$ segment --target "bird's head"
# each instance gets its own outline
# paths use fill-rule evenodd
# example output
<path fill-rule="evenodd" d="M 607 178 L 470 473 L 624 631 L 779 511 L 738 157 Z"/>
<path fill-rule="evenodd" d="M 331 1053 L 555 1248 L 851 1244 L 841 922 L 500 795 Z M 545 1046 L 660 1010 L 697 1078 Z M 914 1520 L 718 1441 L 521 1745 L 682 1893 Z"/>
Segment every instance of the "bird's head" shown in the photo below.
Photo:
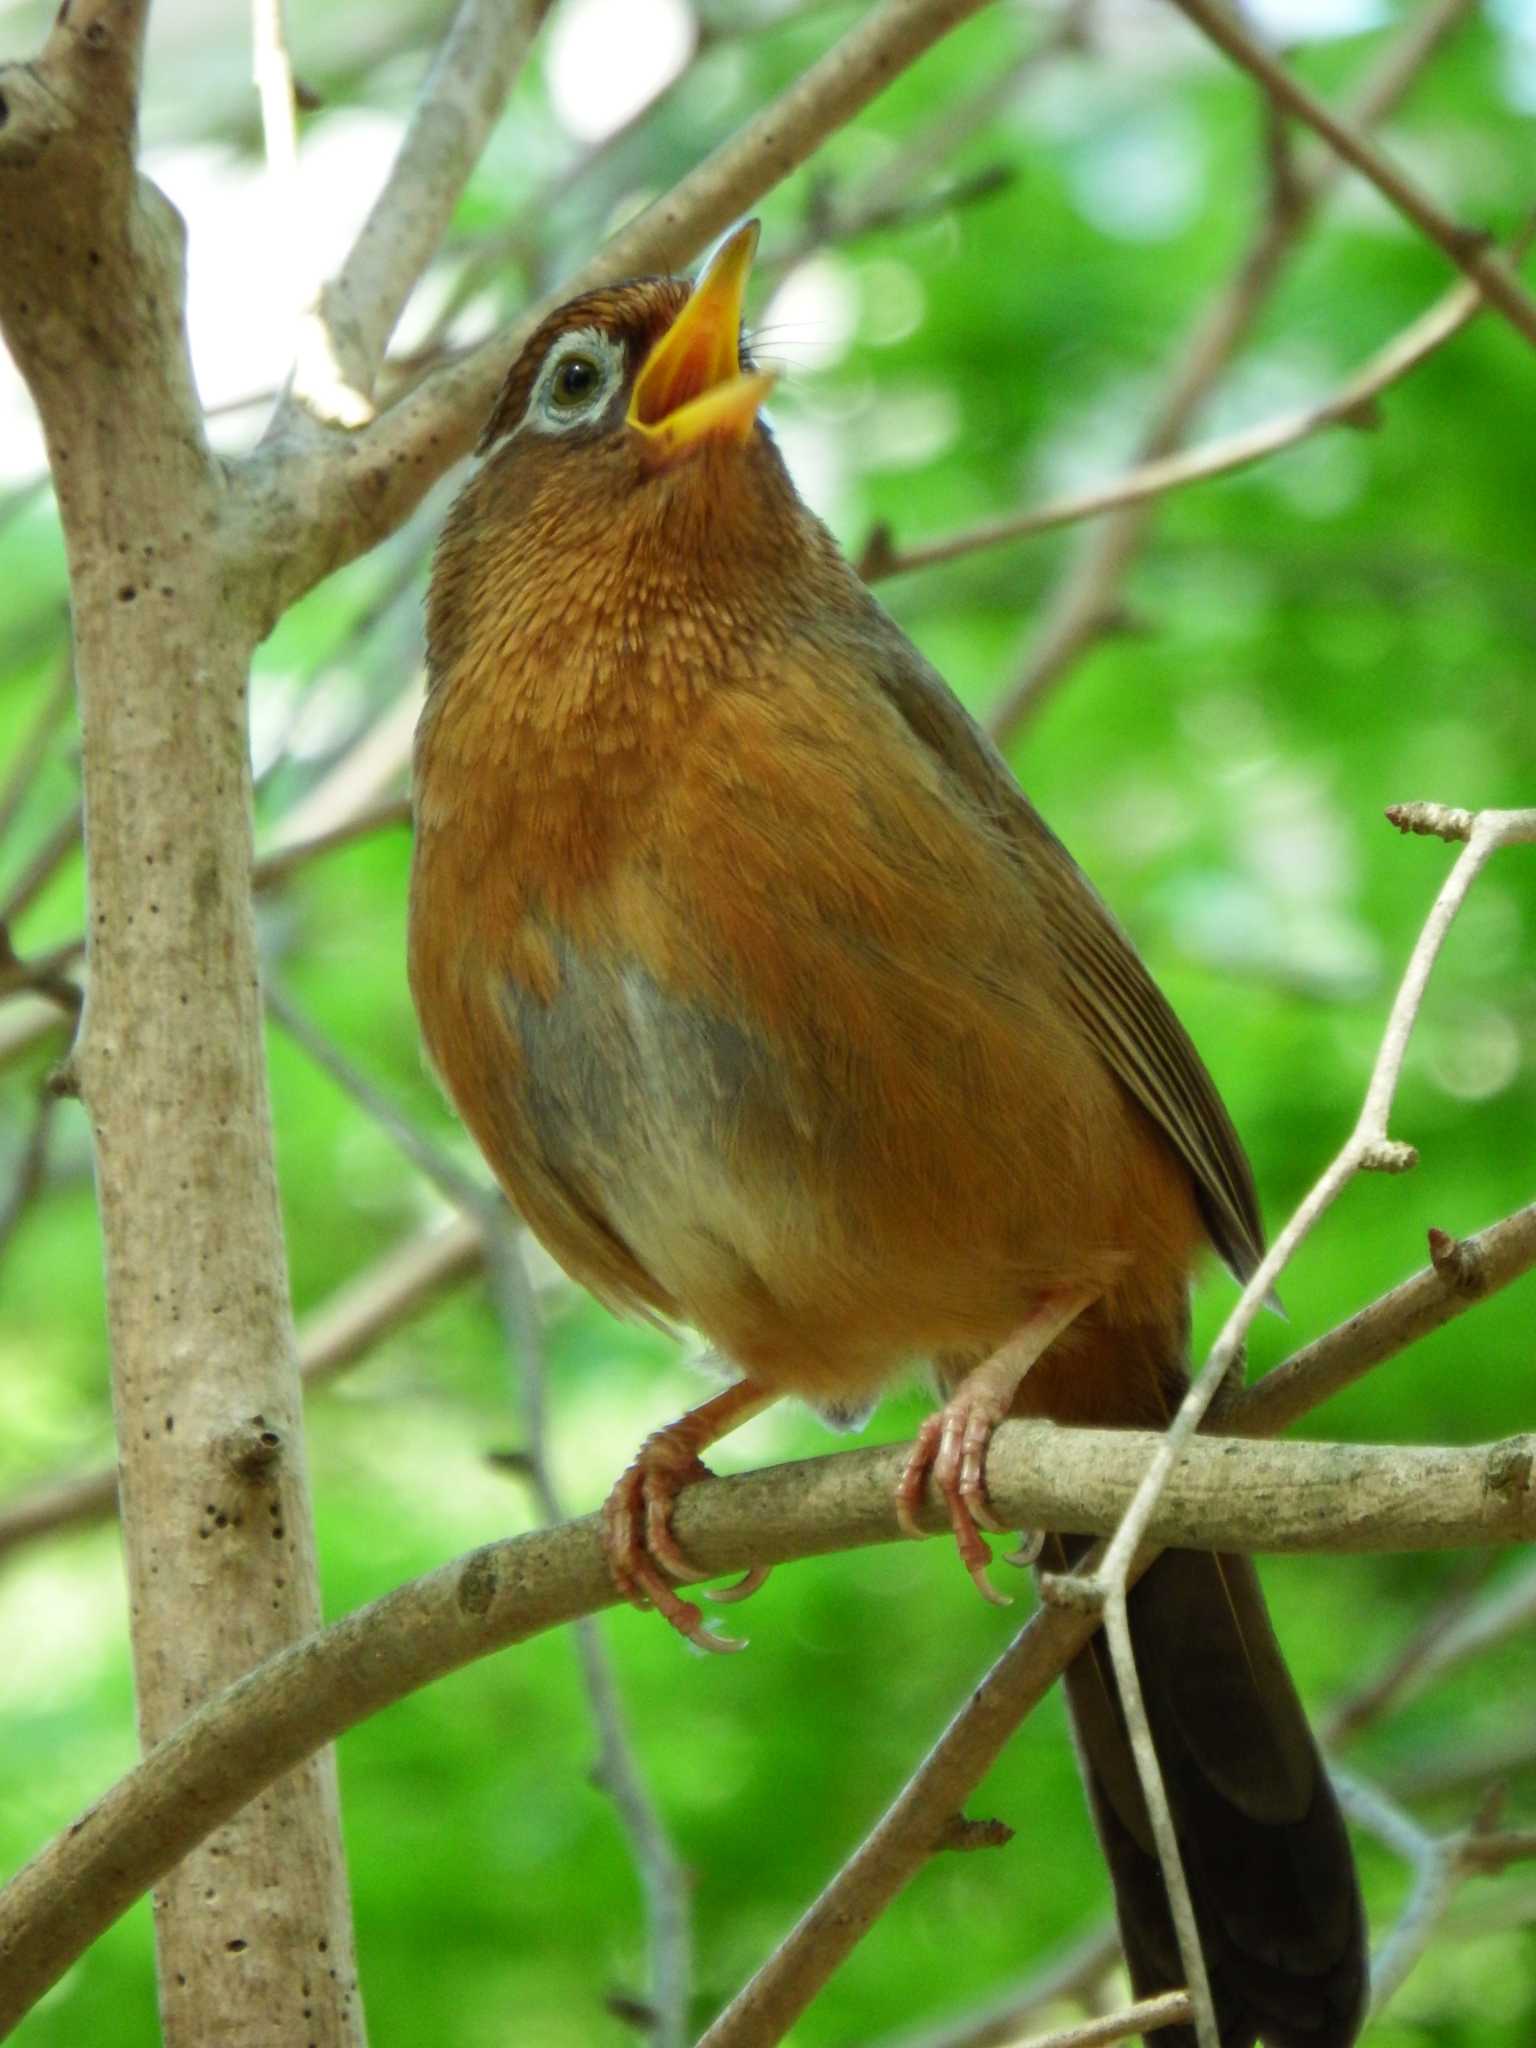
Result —
<path fill-rule="evenodd" d="M 535 468 L 572 471 L 581 457 L 589 474 L 604 470 L 612 483 L 627 477 L 636 486 L 694 462 L 711 449 L 745 447 L 758 436 L 758 414 L 775 378 L 754 368 L 741 343 L 742 304 L 759 231 L 754 220 L 737 229 L 719 248 L 695 285 L 671 278 L 643 279 L 589 293 L 556 310 L 533 334 L 510 371 L 481 440 L 479 453 Z"/>
<path fill-rule="evenodd" d="M 503 702 L 516 689 L 568 704 L 614 674 L 635 690 L 641 668 L 678 679 L 697 671 L 717 679 L 763 644 L 778 618 L 817 609 L 798 587 L 808 565 L 827 575 L 833 545 L 798 497 L 759 412 L 775 378 L 755 368 L 741 341 L 742 304 L 759 229 L 750 221 L 722 243 L 696 284 L 669 278 L 641 279 L 587 293 L 550 314 L 525 345 L 506 380 L 480 443 L 481 462 L 447 519 L 437 554 L 428 604 L 429 670 L 435 692 L 450 677 L 494 676 Z"/>

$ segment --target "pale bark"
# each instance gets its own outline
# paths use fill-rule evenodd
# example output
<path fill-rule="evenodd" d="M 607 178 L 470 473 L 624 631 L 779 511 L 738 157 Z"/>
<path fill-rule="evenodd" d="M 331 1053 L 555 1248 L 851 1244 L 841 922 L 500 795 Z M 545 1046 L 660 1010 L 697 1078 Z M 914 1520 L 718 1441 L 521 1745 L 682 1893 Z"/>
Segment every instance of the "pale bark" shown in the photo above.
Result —
<path fill-rule="evenodd" d="M 205 443 L 183 335 L 182 224 L 132 165 L 144 7 L 129 0 L 74 0 L 34 64 L 0 72 L 5 203 L 0 320 L 43 418 L 69 557 L 87 816 L 90 992 L 71 1069 L 94 1130 L 140 1731 L 150 1747 L 253 1664 L 316 1628 L 320 1618 L 293 1342 L 263 1069 L 253 923 L 245 695 L 249 656 L 263 624 L 220 542 L 226 478 Z M 165 1878 L 155 1901 L 163 2028 L 168 2043 L 362 2042 L 332 1759 L 311 1754 Z"/>

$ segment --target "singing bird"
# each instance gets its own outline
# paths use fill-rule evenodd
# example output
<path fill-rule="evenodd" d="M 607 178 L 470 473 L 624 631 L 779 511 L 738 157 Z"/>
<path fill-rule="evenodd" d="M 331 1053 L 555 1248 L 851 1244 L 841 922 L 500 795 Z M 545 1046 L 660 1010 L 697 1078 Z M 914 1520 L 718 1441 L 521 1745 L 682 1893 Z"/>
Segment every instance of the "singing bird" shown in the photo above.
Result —
<path fill-rule="evenodd" d="M 1250 1166 L 1209 1075 L 1127 937 L 945 683 L 879 607 L 797 494 L 760 410 L 772 384 L 743 347 L 740 320 L 756 225 L 726 240 L 697 283 L 647 278 L 580 296 L 544 320 L 510 370 L 436 554 L 428 602 L 429 691 L 416 742 L 409 972 L 429 1056 L 516 1209 L 565 1269 L 615 1310 L 693 1324 L 735 1377 L 725 1390 L 649 1438 L 608 1499 L 604 1531 L 618 1589 L 706 1647 L 722 1647 L 675 1588 L 694 1573 L 670 1528 L 677 1491 L 708 1476 L 700 1453 L 768 1402 L 794 1395 L 846 1426 L 913 1360 L 928 1360 L 945 1398 L 918 1435 L 896 1499 L 906 1529 L 931 1482 L 974 1580 L 988 1594 L 986 1443 L 1005 1415 L 1112 1426 L 1163 1426 L 1185 1387 L 1189 1282 L 1207 1241 L 1243 1276 L 1261 1256 L 1261 1225 Z M 1165 1552 L 1131 1594 L 1133 1636 L 1227 2048 L 1346 2048 L 1360 2027 L 1366 1967 L 1359 1891 L 1342 1820 L 1246 1558 Z M 1095 1643 L 1068 1672 L 1068 1695 L 1138 1993 L 1184 1982 L 1168 1905 L 1108 1660 Z"/>

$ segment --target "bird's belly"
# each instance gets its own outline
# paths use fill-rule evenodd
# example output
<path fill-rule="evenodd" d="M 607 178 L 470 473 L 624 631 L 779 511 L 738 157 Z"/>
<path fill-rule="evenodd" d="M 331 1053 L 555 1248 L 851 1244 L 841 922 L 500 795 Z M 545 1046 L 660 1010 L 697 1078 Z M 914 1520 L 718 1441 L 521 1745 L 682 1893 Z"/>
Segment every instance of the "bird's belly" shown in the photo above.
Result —
<path fill-rule="evenodd" d="M 737 1364 L 768 1384 L 827 1403 L 858 1403 L 910 1358 L 1001 1341 L 1046 1286 L 1098 1284 L 1121 1262 L 1119 1252 L 1080 1227 L 1078 1195 L 1094 1177 L 1092 1104 L 1058 1101 L 1039 1074 L 1017 1075 L 1015 1130 L 1006 1132 L 995 1086 L 971 1088 L 990 1048 L 957 1049 L 954 1023 L 924 1052 L 904 1019 L 903 1073 L 926 1063 L 929 1087 L 892 1091 L 878 1033 L 859 1043 L 836 1033 L 830 1005 L 824 1035 L 785 1046 L 697 999 L 668 992 L 645 967 L 564 947 L 554 995 L 508 987 L 502 997 L 521 1052 L 525 1114 L 548 1171 L 604 1218 L 666 1295 Z"/>

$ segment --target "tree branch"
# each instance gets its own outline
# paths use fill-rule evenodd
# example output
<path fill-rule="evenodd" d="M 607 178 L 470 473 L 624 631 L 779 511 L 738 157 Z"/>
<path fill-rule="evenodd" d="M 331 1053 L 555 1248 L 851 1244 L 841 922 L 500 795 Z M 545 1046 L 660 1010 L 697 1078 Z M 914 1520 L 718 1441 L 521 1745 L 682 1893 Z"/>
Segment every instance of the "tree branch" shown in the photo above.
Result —
<path fill-rule="evenodd" d="M 470 1178 L 276 988 L 268 986 L 268 1008 L 317 1064 L 374 1122 L 479 1233 L 489 1287 L 516 1370 L 526 1438 L 517 1467 L 530 1483 L 541 1521 L 548 1527 L 567 1518 L 547 1455 L 545 1350 L 538 1306 L 522 1254 L 519 1225 L 498 1191 Z M 613 1804 L 633 1857 L 647 1909 L 651 1971 L 650 2003 L 655 2015 L 652 2048 L 683 2048 L 692 1984 L 692 1930 L 688 1879 L 647 1786 L 631 1739 L 612 1665 L 594 1619 L 584 1615 L 573 1623 L 578 1661 L 599 1750 L 591 1778 Z"/>
<path fill-rule="evenodd" d="M 179 216 L 136 169 L 137 95 L 147 0 L 70 0 L 35 61 L 0 72 L 0 162 L 5 184 L 0 324 L 42 419 L 69 561 L 86 814 L 90 993 L 68 1074 L 91 1119 L 104 1256 L 140 1737 L 147 1748 L 264 1655 L 313 1631 L 321 1614 L 256 991 L 245 695 L 262 604 L 229 549 L 227 478 L 203 432 L 184 326 L 184 235 Z M 232 2043 L 267 2038 L 273 2010 L 304 2010 L 317 2048 L 346 2048 L 361 2037 L 333 1758 L 311 1755 L 162 1888 L 155 1922 L 166 2042 L 206 2042 L 214 2026 Z M 231 1455 L 253 1430 L 279 1452 L 254 1474 Z M 315 1939 L 328 1943 L 328 1969 L 313 1971 Z"/>
<path fill-rule="evenodd" d="M 354 426 L 371 417 L 373 386 L 388 340 L 415 285 L 436 251 L 462 191 L 501 112 L 551 0 L 463 0 L 425 84 L 388 178 L 338 275 L 321 290 L 317 306 L 303 323 L 290 403 L 281 408 L 275 431 L 285 437 L 294 405 L 323 420 Z"/>
<path fill-rule="evenodd" d="M 706 2048 L 749 2048 L 778 2039 L 934 1851 L 937 1827 L 962 1804 L 1012 1733 L 1091 1634 L 1094 1617 L 1080 1610 L 1050 1606 L 1033 1617 L 867 1838 L 718 2021 Z M 1237 1434 L 1268 1435 L 1288 1425 L 1409 1342 L 1470 1305 L 1471 1297 L 1436 1264 L 1301 1351 L 1235 1402 L 1223 1416 L 1223 1427 Z M 1500 1287 L 1536 1265 L 1536 1203 L 1467 1243 L 1467 1265 L 1490 1287 Z M 1093 1571 L 1101 1560 L 1096 1552 L 1082 1568 Z"/>
<path fill-rule="evenodd" d="M 878 2048 L 1015 2048 L 1022 2027 L 1042 2008 L 1071 1998 L 1083 2001 L 1121 1961 L 1119 1930 L 1110 1921 L 1077 1941 L 1063 1953 L 1055 1954 L 1016 1985 L 977 2010 L 880 2043 Z"/>
<path fill-rule="evenodd" d="M 1276 104 L 1309 126 L 1374 186 L 1391 206 L 1433 243 L 1476 284 L 1487 303 L 1497 309 L 1527 341 L 1536 347 L 1536 301 L 1491 244 L 1486 233 L 1463 228 L 1442 211 L 1437 202 L 1354 126 L 1316 97 L 1246 31 L 1235 14 L 1211 0 L 1172 0 L 1172 4 L 1256 81 Z"/>
<path fill-rule="evenodd" d="M 1307 170 L 1296 170 L 1278 190 L 1271 182 L 1269 206 L 1227 282 L 1208 300 L 1175 350 L 1137 451 L 1142 462 L 1159 458 L 1176 448 L 1254 325 L 1319 208 L 1343 170 L 1337 157 L 1325 155 Z M 1021 670 L 992 713 L 988 727 L 1005 742 L 1120 615 L 1119 592 L 1149 528 L 1155 500 L 1129 505 L 1109 516 L 1074 559 L 1033 639 Z M 1437 0 L 1407 22 L 1368 76 L 1348 113 L 1354 127 L 1368 130 L 1389 116 L 1447 39 L 1474 11 L 1474 0 Z"/>
<path fill-rule="evenodd" d="M 1116 2012 L 1042 2035 L 1020 2044 L 1020 2048 L 1105 2048 L 1137 2035 L 1150 2034 L 1172 2025 L 1187 2024 L 1192 2016 L 1192 2005 L 1187 1993 L 1175 1991 L 1159 1994 Z"/>
<path fill-rule="evenodd" d="M 1354 1176 L 1365 1171 L 1402 1172 L 1417 1163 L 1416 1152 L 1389 1137 L 1388 1123 L 1406 1051 L 1434 962 L 1471 885 L 1494 850 L 1532 834 L 1536 813 L 1486 811 L 1466 819 L 1467 844 L 1435 901 L 1417 941 L 1393 1004 L 1355 1129 L 1260 1260 L 1156 1448 L 1124 1520 L 1095 1568 L 1050 1581 L 1055 1597 L 1102 1609 L 1126 1728 L 1136 1758 L 1195 2011 L 1195 2030 L 1201 2048 L 1220 2048 L 1215 2013 L 1173 1819 L 1142 1697 L 1130 1631 L 1128 1602 L 1134 1566 L 1148 1537 L 1153 1507 L 1230 1372 L 1249 1328 L 1299 1245 Z"/>
<path fill-rule="evenodd" d="M 469 1661 L 616 1603 L 596 1515 L 483 1547 L 281 1652 L 197 1711 L 0 1893 L 0 1948 L 9 1963 L 0 1994 L 0 2026 L 11 2024 L 104 1927 L 193 1844 L 294 1764 L 368 1715 Z M 1197 1548 L 1314 1552 L 1436 1548 L 1536 1539 L 1532 1437 L 1456 1450 L 1297 1442 L 1264 1444 L 1203 1437 L 1192 1443 L 1150 1525 L 1153 1541 Z M 894 1490 L 906 1449 L 896 1446 L 827 1456 L 688 1489 L 677 1511 L 678 1539 L 711 1575 L 895 1540 Z M 988 1479 L 1000 1516 L 1021 1526 L 1099 1531 L 1116 1526 L 1157 1435 L 1010 1421 L 997 1432 Z M 1034 1618 L 966 1709 L 961 1740 L 907 1787 L 874 1859 L 889 1884 L 892 1848 L 913 1813 L 920 1838 L 902 1845 L 907 1876 L 925 1860 L 978 1775 L 978 1744 L 999 1750 L 1017 1724 L 1016 1686 L 1038 1699 L 1096 1626 L 1093 1616 L 1053 1607 Z M 843 1904 L 831 1933 L 843 1944 L 862 1911 Z M 947 1525 L 942 1505 L 925 1504 L 920 1520 L 935 1533 Z M 764 2038 L 710 2030 L 709 2043 Z"/>
<path fill-rule="evenodd" d="M 857 564 L 859 575 L 870 582 L 955 560 L 977 551 L 1120 510 L 1252 466 L 1333 427 L 1375 427 L 1374 402 L 1462 330 L 1482 311 L 1484 302 L 1477 286 L 1465 282 L 1451 288 L 1438 302 L 1384 346 L 1325 399 L 1189 450 L 1157 458 L 1103 484 L 906 549 L 896 547 L 887 526 L 874 529 Z M 1529 224 L 1512 247 L 1520 254 L 1528 247 L 1533 229 Z"/>
<path fill-rule="evenodd" d="M 332 433 L 304 448 L 266 444 L 239 473 L 249 543 L 268 565 L 274 609 L 293 601 L 329 571 L 354 558 L 396 527 L 446 467 L 469 450 L 518 349 L 557 300 L 546 297 L 509 327 L 426 378 L 371 425 L 350 436 Z M 616 278 L 682 267 L 943 36 L 981 10 L 989 0 L 880 0 L 820 59 L 666 194 L 627 224 L 559 288 L 559 301 Z"/>

